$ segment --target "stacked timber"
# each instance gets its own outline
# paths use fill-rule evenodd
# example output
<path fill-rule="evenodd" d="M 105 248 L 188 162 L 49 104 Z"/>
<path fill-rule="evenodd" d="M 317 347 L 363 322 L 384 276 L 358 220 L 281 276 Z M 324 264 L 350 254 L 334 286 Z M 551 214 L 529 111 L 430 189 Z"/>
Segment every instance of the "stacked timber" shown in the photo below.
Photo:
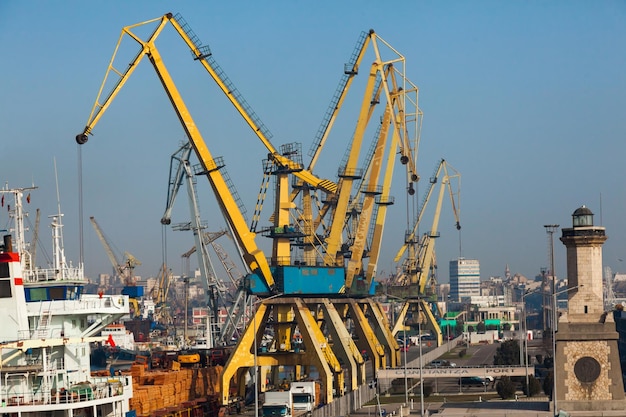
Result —
<path fill-rule="evenodd" d="M 138 416 L 146 417 L 158 414 L 166 409 L 173 407 L 179 407 L 184 403 L 188 403 L 200 399 L 214 398 L 219 392 L 219 383 L 223 368 L 219 366 L 204 368 L 182 368 L 178 370 L 146 371 L 144 365 L 133 365 L 130 370 L 133 381 L 133 397 L 130 401 L 130 409 L 136 411 Z"/>

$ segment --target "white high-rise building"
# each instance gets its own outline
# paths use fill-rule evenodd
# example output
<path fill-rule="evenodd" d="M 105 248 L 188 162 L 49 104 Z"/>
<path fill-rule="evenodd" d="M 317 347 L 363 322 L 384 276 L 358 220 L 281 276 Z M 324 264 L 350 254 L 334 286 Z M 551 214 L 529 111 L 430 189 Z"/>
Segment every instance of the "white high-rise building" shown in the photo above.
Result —
<path fill-rule="evenodd" d="M 459 302 L 466 298 L 480 295 L 480 265 L 479 261 L 474 259 L 459 258 L 449 262 L 450 290 L 450 301 L 454 301 Z"/>

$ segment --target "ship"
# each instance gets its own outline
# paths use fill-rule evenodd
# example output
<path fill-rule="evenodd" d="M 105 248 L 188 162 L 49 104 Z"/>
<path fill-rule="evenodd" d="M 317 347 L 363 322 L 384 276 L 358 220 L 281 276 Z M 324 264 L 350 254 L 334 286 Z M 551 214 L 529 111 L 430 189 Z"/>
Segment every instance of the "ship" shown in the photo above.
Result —
<path fill-rule="evenodd" d="M 134 362 L 138 354 L 146 354 L 140 350 L 135 342 L 133 333 L 129 330 L 121 323 L 114 323 L 106 326 L 101 332 L 101 337 L 106 338 L 104 342 L 92 344 L 91 357 L 90 361 L 92 368 L 110 368 L 127 367 Z"/>
<path fill-rule="evenodd" d="M 51 217 L 53 247 L 51 264 L 46 268 L 36 267 L 26 244 L 23 205 L 24 193 L 28 192 L 27 201 L 34 187 L 9 189 L 5 187 L 1 191 L 2 201 L 13 198 L 7 206 L 12 226 L 2 237 L 0 248 L 0 314 L 5 318 L 0 330 L 0 404 L 3 414 L 27 417 L 34 416 L 123 416 L 131 413 L 130 402 L 133 395 L 132 377 L 128 375 L 110 375 L 92 376 L 90 364 L 90 343 L 104 341 L 100 331 L 117 320 L 129 312 L 128 296 L 85 293 L 86 280 L 82 264 L 74 265 L 65 259 L 62 230 L 62 215 L 60 211 Z"/>
<path fill-rule="evenodd" d="M 5 318 L 0 330 L 0 413 L 7 416 L 33 417 L 38 416 L 63 417 L 134 417 L 173 416 L 216 417 L 225 411 L 219 404 L 219 380 L 222 370 L 221 366 L 189 369 L 173 366 L 163 369 L 151 370 L 149 359 L 138 355 L 128 369 L 113 369 L 95 370 L 91 368 L 91 344 L 110 345 L 112 340 L 111 331 L 131 309 L 128 295 L 90 294 L 86 292 L 87 283 L 82 262 L 75 265 L 66 261 L 63 242 L 61 209 L 51 217 L 53 259 L 47 268 L 36 267 L 25 238 L 23 202 L 25 191 L 29 202 L 31 193 L 36 187 L 10 189 L 6 186 L 0 190 L 3 207 L 6 199 L 11 229 L 0 232 L 0 314 Z"/>

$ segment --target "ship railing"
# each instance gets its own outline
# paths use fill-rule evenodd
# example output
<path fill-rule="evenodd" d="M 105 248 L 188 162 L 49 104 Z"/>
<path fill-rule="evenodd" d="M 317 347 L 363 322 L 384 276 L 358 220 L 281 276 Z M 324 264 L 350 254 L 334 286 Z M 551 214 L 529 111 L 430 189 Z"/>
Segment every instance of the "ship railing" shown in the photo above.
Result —
<path fill-rule="evenodd" d="M 51 315 L 62 314 L 67 314 L 67 311 L 77 312 L 90 310 L 94 311 L 113 310 L 122 314 L 124 309 L 128 310 L 129 303 L 128 296 L 122 295 L 107 295 L 83 294 L 79 299 L 58 301 L 47 306 L 47 310 L 53 314 Z M 33 303 L 28 303 L 26 308 L 31 307 L 29 304 L 33 304 L 32 309 L 39 307 Z M 37 315 L 39 315 L 39 311 L 37 309 Z"/>
<path fill-rule="evenodd" d="M 39 268 L 32 270 L 27 270 L 24 272 L 24 276 L 27 282 L 56 281 L 85 281 L 83 268 L 75 267 L 69 267 L 58 269 L 51 268 L 43 269 Z"/>
<path fill-rule="evenodd" d="M 132 377 L 128 376 L 116 376 L 105 378 L 92 378 L 91 384 L 85 384 L 79 387 L 52 389 L 48 392 L 43 392 L 33 389 L 28 391 L 22 390 L 15 390 L 11 388 L 3 387 L 0 388 L 0 405 L 5 413 L 11 413 L 11 407 L 16 406 L 24 407 L 30 405 L 39 405 L 80 403 L 90 401 L 116 397 L 124 394 L 125 387 L 132 386 Z"/>

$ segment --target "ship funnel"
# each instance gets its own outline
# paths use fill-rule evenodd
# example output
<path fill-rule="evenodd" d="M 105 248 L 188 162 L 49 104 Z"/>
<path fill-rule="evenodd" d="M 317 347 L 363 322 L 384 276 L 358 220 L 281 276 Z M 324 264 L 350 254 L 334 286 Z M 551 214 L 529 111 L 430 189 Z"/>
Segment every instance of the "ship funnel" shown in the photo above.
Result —
<path fill-rule="evenodd" d="M 3 238 L 4 243 L 3 247 L 5 252 L 12 252 L 12 242 L 11 235 L 5 235 Z"/>

